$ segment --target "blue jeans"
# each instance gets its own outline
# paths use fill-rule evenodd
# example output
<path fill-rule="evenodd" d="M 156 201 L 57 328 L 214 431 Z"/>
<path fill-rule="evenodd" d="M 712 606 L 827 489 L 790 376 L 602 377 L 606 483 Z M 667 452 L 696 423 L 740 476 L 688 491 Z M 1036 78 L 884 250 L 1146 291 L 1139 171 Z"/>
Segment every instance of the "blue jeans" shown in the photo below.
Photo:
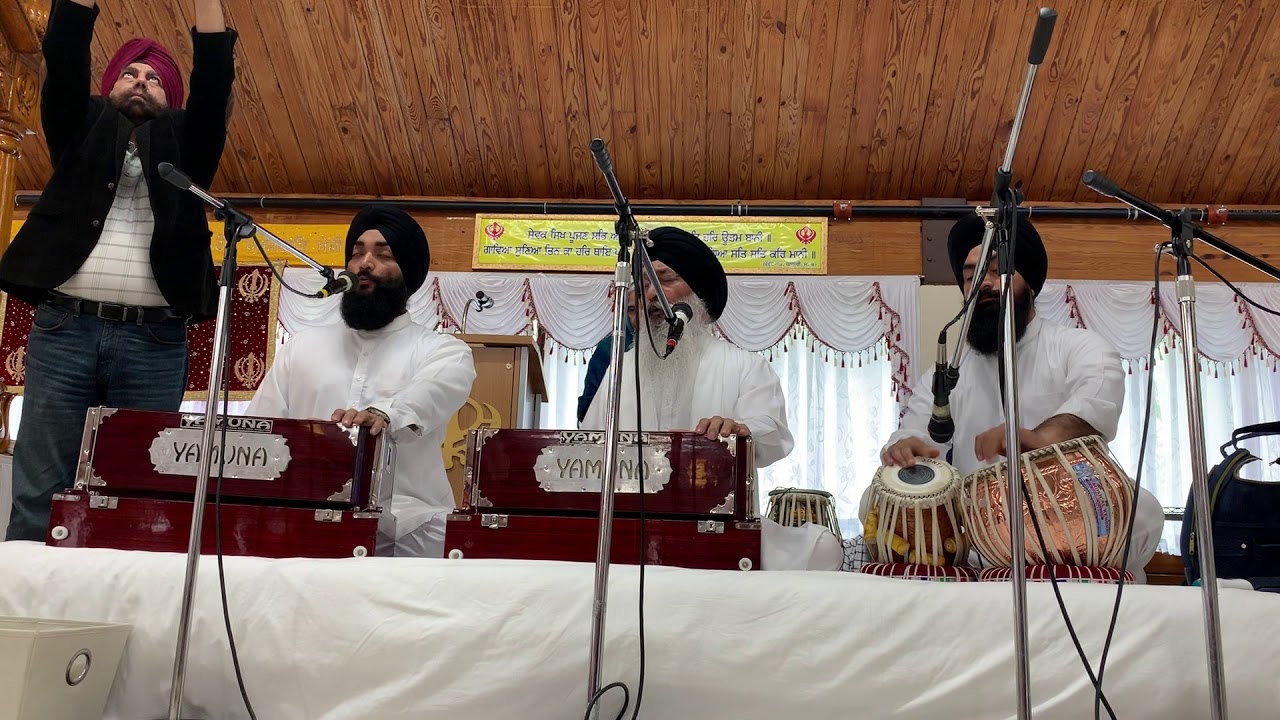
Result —
<path fill-rule="evenodd" d="M 142 324 L 111 321 L 42 303 L 35 314 L 26 352 L 26 372 L 22 416 L 13 458 L 13 505 L 6 540 L 44 540 L 54 493 L 73 486 L 87 410 L 93 406 L 170 411 L 177 411 L 183 398 L 188 372 L 187 330 L 185 320 L 178 318 Z"/>

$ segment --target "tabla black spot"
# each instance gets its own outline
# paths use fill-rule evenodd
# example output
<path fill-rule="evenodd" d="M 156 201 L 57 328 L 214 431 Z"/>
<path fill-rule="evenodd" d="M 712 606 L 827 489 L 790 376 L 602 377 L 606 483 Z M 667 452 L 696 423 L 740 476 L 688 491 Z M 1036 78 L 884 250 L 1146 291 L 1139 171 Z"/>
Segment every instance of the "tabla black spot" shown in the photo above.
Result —
<path fill-rule="evenodd" d="M 932 481 L 936 476 L 935 471 L 930 467 L 923 465 L 916 465 L 912 467 L 900 469 L 898 476 L 901 481 L 909 485 L 925 485 Z"/>

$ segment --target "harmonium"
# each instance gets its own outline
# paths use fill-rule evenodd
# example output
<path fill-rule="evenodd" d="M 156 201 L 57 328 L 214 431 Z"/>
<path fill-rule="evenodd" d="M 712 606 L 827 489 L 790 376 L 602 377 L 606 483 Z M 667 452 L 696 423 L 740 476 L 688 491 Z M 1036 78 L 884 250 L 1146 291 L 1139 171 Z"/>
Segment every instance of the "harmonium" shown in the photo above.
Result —
<path fill-rule="evenodd" d="M 749 437 L 732 437 L 715 440 L 690 432 L 642 432 L 637 446 L 636 432 L 621 432 L 619 443 L 610 562 L 637 565 L 641 557 L 641 486 L 643 493 L 643 555 L 645 564 L 698 568 L 748 570 L 760 567 L 761 529 L 755 494 L 753 446 Z M 447 518 L 445 552 L 449 558 L 497 558 L 595 562 L 597 555 L 606 438 L 603 432 L 528 430 L 483 428 L 469 432 L 462 507 Z"/>
<path fill-rule="evenodd" d="M 222 555 L 325 558 L 360 557 L 376 553 L 379 522 L 390 513 L 395 446 L 381 435 L 371 436 L 366 428 L 351 431 L 332 422 L 240 416 L 218 416 L 213 438 L 207 497 L 201 536 L 203 555 L 216 553 L 219 534 Z M 46 545 L 65 547 L 86 547 L 186 553 L 189 546 L 196 482 L 201 468 L 205 415 L 98 407 L 88 410 L 74 486 L 54 495 Z"/>

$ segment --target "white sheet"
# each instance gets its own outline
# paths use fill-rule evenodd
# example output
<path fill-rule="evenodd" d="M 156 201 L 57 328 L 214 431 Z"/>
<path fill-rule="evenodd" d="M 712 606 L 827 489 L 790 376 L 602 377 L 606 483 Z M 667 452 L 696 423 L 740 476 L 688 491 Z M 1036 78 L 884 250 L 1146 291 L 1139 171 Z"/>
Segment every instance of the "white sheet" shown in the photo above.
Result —
<path fill-rule="evenodd" d="M 250 696 L 263 720 L 447 719 L 518 717 L 536 720 L 580 717 L 585 703 L 593 566 L 589 564 L 417 559 L 277 560 L 227 558 L 229 601 Z M 934 584 L 828 572 L 715 572 L 650 567 L 646 580 L 648 670 L 641 717 L 660 719 L 834 717 L 901 718 L 1014 718 L 1011 593 L 1007 584 Z M 108 720 L 162 717 L 166 712 L 183 572 L 182 555 L 50 548 L 30 543 L 0 543 L 0 614 L 131 623 L 134 627 L 108 707 Z M 1199 592 L 1197 588 L 1128 587 L 1107 675 L 1107 693 L 1121 718 L 1196 718 L 1209 715 Z M 1228 589 L 1220 595 L 1228 690 L 1233 718 L 1273 718 L 1280 703 L 1280 595 Z M 1072 648 L 1047 585 L 1028 586 L 1033 700 L 1037 719 L 1092 717 L 1091 690 Z M 185 698 L 191 711 L 208 720 L 247 717 L 239 703 L 221 619 L 214 561 L 202 562 Z M 634 684 L 637 664 L 635 567 L 612 568 L 604 678 Z M 1066 585 L 1062 589 L 1086 648 L 1097 657 L 1115 590 L 1101 586 Z"/>

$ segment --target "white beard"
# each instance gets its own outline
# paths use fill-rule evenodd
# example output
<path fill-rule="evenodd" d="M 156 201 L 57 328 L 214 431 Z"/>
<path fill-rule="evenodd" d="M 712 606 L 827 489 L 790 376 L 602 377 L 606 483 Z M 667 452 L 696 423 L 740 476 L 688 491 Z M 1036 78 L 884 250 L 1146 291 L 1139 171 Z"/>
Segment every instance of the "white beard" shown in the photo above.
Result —
<path fill-rule="evenodd" d="M 655 355 L 650 345 L 648 330 L 642 327 L 637 334 L 642 401 L 646 410 L 644 415 L 657 418 L 657 427 L 662 430 L 692 430 L 693 426 L 681 427 L 696 422 L 699 418 L 689 418 L 690 404 L 698 378 L 698 367 L 704 353 L 715 339 L 710 320 L 700 303 L 694 305 L 695 309 L 693 318 L 686 324 L 679 343 L 671 355 L 664 359 Z M 664 352 L 669 325 L 660 318 L 651 323 L 654 346 Z"/>

